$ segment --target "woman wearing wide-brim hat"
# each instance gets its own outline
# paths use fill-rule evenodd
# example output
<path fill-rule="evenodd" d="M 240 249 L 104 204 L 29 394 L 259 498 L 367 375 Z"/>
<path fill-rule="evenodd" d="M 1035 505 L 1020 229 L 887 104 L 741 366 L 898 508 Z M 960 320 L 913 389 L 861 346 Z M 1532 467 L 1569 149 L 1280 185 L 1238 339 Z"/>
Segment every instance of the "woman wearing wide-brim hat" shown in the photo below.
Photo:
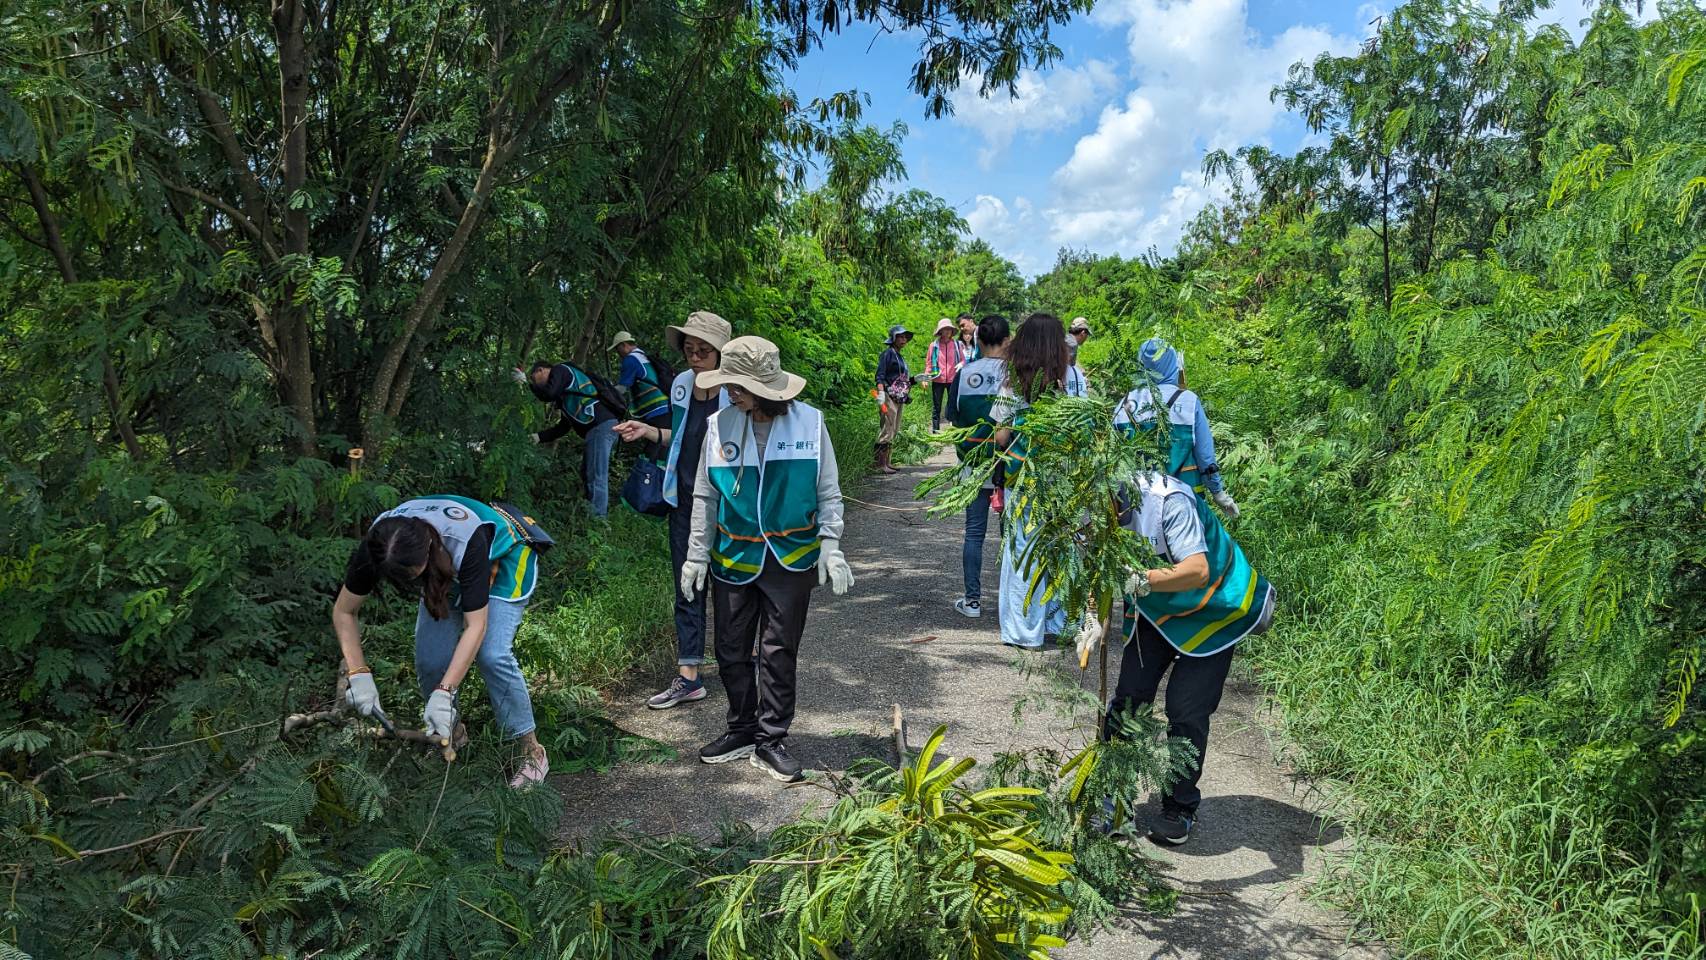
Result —
<path fill-rule="evenodd" d="M 718 368 L 723 348 L 733 336 L 729 322 L 712 312 L 694 311 L 683 324 L 666 327 L 665 342 L 683 355 L 687 367 L 672 380 L 668 396 L 670 416 L 668 429 L 642 420 L 630 420 L 616 426 L 617 433 L 626 442 L 649 441 L 668 450 L 664 465 L 663 498 L 672 508 L 667 520 L 674 582 L 678 582 L 687 554 L 695 482 L 709 417 L 728 405 L 728 393 L 716 387 L 697 387 L 694 375 Z M 648 698 L 647 705 L 655 710 L 703 700 L 708 695 L 699 673 L 705 658 L 706 624 L 704 595 L 686 596 L 678 588 L 674 599 L 674 619 L 677 642 L 678 673 L 662 691 Z"/>
<path fill-rule="evenodd" d="M 904 405 L 909 402 L 912 379 L 909 368 L 900 352 L 914 335 L 902 325 L 894 325 L 889 329 L 885 349 L 879 358 L 876 377 L 881 420 L 878 436 L 875 445 L 876 460 L 875 469 L 888 475 L 899 472 L 892 465 L 892 444 L 899 432 Z"/>
<path fill-rule="evenodd" d="M 843 505 L 833 447 L 821 412 L 797 398 L 806 381 L 782 369 L 776 345 L 762 338 L 747 336 L 726 343 L 719 369 L 695 374 L 695 385 L 707 389 L 724 388 L 730 404 L 709 419 L 695 484 L 688 554 L 680 574 L 680 591 L 690 599 L 704 589 L 709 571 L 715 598 L 715 648 L 720 675 L 729 697 L 727 732 L 699 751 L 702 762 L 721 763 L 744 757 L 776 779 L 789 783 L 801 779 L 801 767 L 784 746 L 795 709 L 797 655 L 812 589 L 827 582 L 840 595 L 855 581 L 839 545 L 843 528 Z M 755 638 L 759 643 L 756 662 L 752 654 Z"/>

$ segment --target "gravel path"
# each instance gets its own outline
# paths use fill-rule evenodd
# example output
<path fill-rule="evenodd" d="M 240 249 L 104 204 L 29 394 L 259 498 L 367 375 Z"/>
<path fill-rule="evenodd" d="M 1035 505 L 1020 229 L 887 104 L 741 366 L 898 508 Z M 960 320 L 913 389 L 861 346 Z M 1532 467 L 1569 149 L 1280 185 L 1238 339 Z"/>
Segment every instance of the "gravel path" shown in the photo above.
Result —
<path fill-rule="evenodd" d="M 1012 700 L 1025 685 L 1013 654 L 1000 645 L 992 602 L 1000 540 L 993 531 L 986 547 L 984 584 L 990 608 L 982 620 L 966 620 L 951 607 L 961 588 L 959 520 L 929 521 L 916 508 L 910 493 L 918 479 L 952 460 L 945 450 L 930 463 L 869 484 L 861 494 L 878 507 L 849 504 L 845 548 L 858 580 L 845 598 L 818 591 L 801 646 L 800 696 L 789 748 L 809 768 L 843 769 L 858 756 L 891 757 L 891 705 L 902 705 L 914 747 L 939 723 L 950 727 L 946 749 L 986 760 L 1009 746 L 1064 741 L 1074 736 L 1059 720 L 1034 709 L 1016 726 Z M 1278 762 L 1258 688 L 1235 673 L 1216 718 L 1203 785 L 1205 798 L 1196 834 L 1186 847 L 1162 850 L 1142 841 L 1181 892 L 1178 910 L 1164 918 L 1135 913 L 1089 943 L 1076 943 L 1056 955 L 1067 960 L 1301 958 L 1379 958 L 1385 952 L 1345 943 L 1343 918 L 1304 900 L 1305 888 L 1323 853 L 1343 843 L 1338 828 L 1318 817 L 1305 792 Z M 710 767 L 697 762 L 696 749 L 722 732 L 726 699 L 714 679 L 706 701 L 662 712 L 644 708 L 645 690 L 624 694 L 612 708 L 613 719 L 626 729 L 677 748 L 675 761 L 552 778 L 566 802 L 564 838 L 586 837 L 616 826 L 647 833 L 712 833 L 720 820 L 744 820 L 763 830 L 829 795 L 809 787 L 784 788 L 743 761 Z"/>

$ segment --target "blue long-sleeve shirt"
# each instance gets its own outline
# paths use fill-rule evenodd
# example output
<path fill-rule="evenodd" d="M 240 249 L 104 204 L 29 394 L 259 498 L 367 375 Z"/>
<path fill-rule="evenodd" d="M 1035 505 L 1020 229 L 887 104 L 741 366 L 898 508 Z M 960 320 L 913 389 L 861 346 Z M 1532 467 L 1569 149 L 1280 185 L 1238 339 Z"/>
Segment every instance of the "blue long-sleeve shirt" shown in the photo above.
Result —
<path fill-rule="evenodd" d="M 1199 398 L 1193 430 L 1193 454 L 1201 477 L 1206 488 L 1212 493 L 1219 493 L 1223 491 L 1223 483 L 1216 458 L 1214 441 L 1210 425 L 1203 406 Z"/>

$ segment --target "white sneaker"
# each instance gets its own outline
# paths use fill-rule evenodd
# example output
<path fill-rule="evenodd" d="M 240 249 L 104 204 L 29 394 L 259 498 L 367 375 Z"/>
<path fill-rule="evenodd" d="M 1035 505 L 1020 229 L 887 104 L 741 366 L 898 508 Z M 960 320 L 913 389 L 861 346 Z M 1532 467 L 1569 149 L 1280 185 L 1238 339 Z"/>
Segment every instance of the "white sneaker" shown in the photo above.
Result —
<path fill-rule="evenodd" d="M 955 601 L 954 606 L 957 611 L 966 617 L 976 619 L 982 617 L 980 600 L 969 600 L 963 597 Z"/>

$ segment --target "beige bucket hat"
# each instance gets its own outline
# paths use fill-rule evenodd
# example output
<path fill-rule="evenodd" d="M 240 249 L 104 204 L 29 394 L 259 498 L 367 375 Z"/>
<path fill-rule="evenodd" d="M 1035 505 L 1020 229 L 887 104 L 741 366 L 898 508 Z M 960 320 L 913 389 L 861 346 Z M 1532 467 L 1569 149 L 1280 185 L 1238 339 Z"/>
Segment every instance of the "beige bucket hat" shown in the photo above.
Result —
<path fill-rule="evenodd" d="M 699 388 L 707 390 L 719 387 L 736 386 L 759 397 L 774 400 L 789 400 L 798 395 L 806 384 L 805 379 L 782 369 L 778 349 L 775 344 L 761 337 L 745 336 L 727 341 L 721 352 L 721 363 L 719 369 L 697 373 L 694 384 Z"/>
<path fill-rule="evenodd" d="M 934 334 L 939 334 L 942 330 L 947 329 L 957 333 L 958 329 L 957 325 L 954 321 L 947 318 L 940 318 L 934 329 Z"/>
<path fill-rule="evenodd" d="M 631 343 L 636 342 L 635 338 L 631 332 L 624 330 L 617 333 L 609 345 L 607 349 L 613 351 L 623 343 Z"/>
<path fill-rule="evenodd" d="M 1074 319 L 1069 328 L 1069 333 L 1074 333 L 1080 331 L 1090 333 L 1090 327 L 1086 317 L 1080 316 Z"/>
<path fill-rule="evenodd" d="M 730 323 L 718 315 L 707 311 L 691 312 L 684 324 L 666 327 L 665 338 L 667 346 L 678 353 L 682 352 L 684 337 L 689 335 L 701 339 L 721 352 L 733 335 Z"/>

